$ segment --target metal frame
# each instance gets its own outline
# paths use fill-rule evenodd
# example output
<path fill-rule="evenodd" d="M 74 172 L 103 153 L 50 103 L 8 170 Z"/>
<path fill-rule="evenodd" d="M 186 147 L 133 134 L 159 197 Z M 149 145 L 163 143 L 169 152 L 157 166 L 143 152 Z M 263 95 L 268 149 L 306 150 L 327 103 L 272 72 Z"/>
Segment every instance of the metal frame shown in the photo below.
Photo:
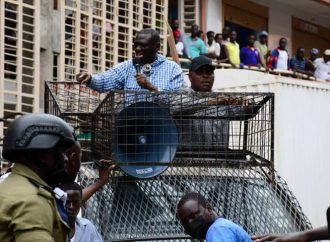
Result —
<path fill-rule="evenodd" d="M 216 209 L 217 213 L 241 225 L 251 234 L 272 232 L 281 233 L 312 228 L 311 224 L 302 211 L 298 202 L 283 179 L 275 172 L 273 163 L 274 151 L 274 95 L 270 93 L 209 93 L 209 97 L 233 97 L 250 100 L 249 105 L 253 106 L 250 113 L 229 116 L 230 122 L 237 122 L 233 127 L 233 137 L 240 137 L 234 145 L 242 148 L 241 152 L 251 157 L 243 160 L 227 155 L 220 159 L 216 157 L 204 158 L 204 152 L 200 155 L 192 150 L 190 156 L 182 156 L 179 151 L 174 160 L 164 172 L 157 176 L 149 179 L 138 179 L 130 177 L 119 169 L 113 171 L 109 182 L 94 195 L 83 207 L 83 216 L 91 220 L 96 226 L 106 241 L 190 241 L 179 224 L 175 217 L 176 204 L 182 195 L 190 191 L 200 192 L 209 199 Z M 89 130 L 94 132 L 83 145 L 84 159 L 78 180 L 85 187 L 93 183 L 98 177 L 98 165 L 92 161 L 101 158 L 112 158 L 113 142 L 112 134 L 116 133 L 116 121 L 115 114 L 123 108 L 138 100 L 177 100 L 173 98 L 183 93 L 158 93 L 123 91 L 111 92 L 104 96 L 99 96 L 97 103 L 85 113 L 79 109 L 79 102 L 88 105 L 93 94 L 91 90 L 85 88 L 81 90 L 78 83 L 73 84 L 69 82 L 54 82 L 46 84 L 45 106 L 47 111 L 61 117 L 69 122 L 79 131 L 82 123 L 89 118 Z M 169 106 L 175 111 L 173 116 L 176 120 L 186 112 L 178 113 L 173 104 Z M 257 146 L 270 148 L 269 152 L 258 152 Z M 98 140 L 100 134 L 105 137 L 104 144 Z M 135 94 L 136 100 L 131 100 L 129 95 Z M 201 118 L 197 116 L 186 116 L 182 118 Z M 255 140 L 251 139 L 250 135 L 256 135 Z M 66 96 L 71 96 L 72 100 L 65 99 Z M 72 107 L 68 102 L 74 100 Z M 252 122 L 256 127 L 250 126 Z"/>

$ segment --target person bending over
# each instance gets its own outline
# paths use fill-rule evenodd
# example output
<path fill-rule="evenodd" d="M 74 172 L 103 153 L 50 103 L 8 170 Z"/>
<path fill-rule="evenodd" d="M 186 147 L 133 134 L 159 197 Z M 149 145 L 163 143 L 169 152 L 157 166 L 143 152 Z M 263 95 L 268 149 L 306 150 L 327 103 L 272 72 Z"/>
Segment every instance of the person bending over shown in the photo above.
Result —
<path fill-rule="evenodd" d="M 201 194 L 192 192 L 187 194 L 182 197 L 177 206 L 177 217 L 184 228 L 185 232 L 193 238 L 201 240 L 205 239 L 208 242 L 248 242 L 252 241 L 250 237 L 246 231 L 240 226 L 220 216 L 218 216 L 210 204 Z"/>

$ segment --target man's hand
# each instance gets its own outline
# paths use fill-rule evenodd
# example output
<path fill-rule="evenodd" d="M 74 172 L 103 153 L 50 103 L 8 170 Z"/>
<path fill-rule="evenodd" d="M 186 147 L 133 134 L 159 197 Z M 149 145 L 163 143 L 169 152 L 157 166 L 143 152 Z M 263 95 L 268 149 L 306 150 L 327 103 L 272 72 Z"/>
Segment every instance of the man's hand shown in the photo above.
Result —
<path fill-rule="evenodd" d="M 89 84 L 91 80 L 91 74 L 90 74 L 86 72 L 82 72 L 78 74 L 76 74 L 76 80 L 81 84 Z"/>
<path fill-rule="evenodd" d="M 306 242 L 307 240 L 305 234 L 302 232 L 296 232 L 298 233 L 280 234 L 269 234 L 258 236 L 252 236 L 252 240 L 256 241 L 257 242 L 273 241 L 274 242 Z"/>
<path fill-rule="evenodd" d="M 108 182 L 111 171 L 113 171 L 116 167 L 116 165 L 110 160 L 100 160 L 100 162 L 104 165 L 103 167 L 99 167 L 99 182 L 103 184 L 106 184 Z"/>
<path fill-rule="evenodd" d="M 140 73 L 139 73 L 135 75 L 135 77 L 139 86 L 142 88 L 146 89 L 150 91 L 158 91 L 158 89 L 149 82 L 144 74 Z"/>
<path fill-rule="evenodd" d="M 237 105 L 248 106 L 249 104 L 248 100 L 244 100 L 240 98 L 232 97 L 218 97 L 216 98 L 210 98 L 208 101 L 208 105 L 212 106 L 221 105 Z"/>
<path fill-rule="evenodd" d="M 116 166 L 109 160 L 101 160 L 96 162 L 99 168 L 99 179 L 95 182 L 89 186 L 83 189 L 82 194 L 82 201 L 85 202 L 96 192 L 108 182 L 111 171 L 113 171 L 114 170 Z"/>

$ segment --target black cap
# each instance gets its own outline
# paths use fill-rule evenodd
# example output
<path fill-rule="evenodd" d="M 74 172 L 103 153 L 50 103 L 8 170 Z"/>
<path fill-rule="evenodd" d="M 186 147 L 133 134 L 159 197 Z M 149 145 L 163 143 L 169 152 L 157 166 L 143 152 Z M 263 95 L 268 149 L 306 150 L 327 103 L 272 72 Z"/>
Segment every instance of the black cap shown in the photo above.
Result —
<path fill-rule="evenodd" d="M 201 67 L 205 65 L 211 66 L 213 69 L 214 71 L 215 67 L 212 64 L 212 60 L 203 55 L 200 56 L 195 58 L 194 58 L 191 63 L 189 69 L 189 71 L 195 71 Z"/>

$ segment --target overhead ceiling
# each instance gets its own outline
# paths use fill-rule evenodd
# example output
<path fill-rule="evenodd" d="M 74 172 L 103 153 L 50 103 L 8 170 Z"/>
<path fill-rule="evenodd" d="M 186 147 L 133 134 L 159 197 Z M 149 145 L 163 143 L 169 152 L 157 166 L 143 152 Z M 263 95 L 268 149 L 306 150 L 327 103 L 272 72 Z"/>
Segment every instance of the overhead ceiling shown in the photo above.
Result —
<path fill-rule="evenodd" d="M 277 1 L 296 9 L 297 9 L 303 12 L 307 12 L 315 16 L 316 20 L 318 18 L 322 18 L 322 22 L 327 23 L 328 23 L 328 27 L 330 28 L 330 0 L 289 0 L 291 1 L 285 0 L 275 0 Z"/>

